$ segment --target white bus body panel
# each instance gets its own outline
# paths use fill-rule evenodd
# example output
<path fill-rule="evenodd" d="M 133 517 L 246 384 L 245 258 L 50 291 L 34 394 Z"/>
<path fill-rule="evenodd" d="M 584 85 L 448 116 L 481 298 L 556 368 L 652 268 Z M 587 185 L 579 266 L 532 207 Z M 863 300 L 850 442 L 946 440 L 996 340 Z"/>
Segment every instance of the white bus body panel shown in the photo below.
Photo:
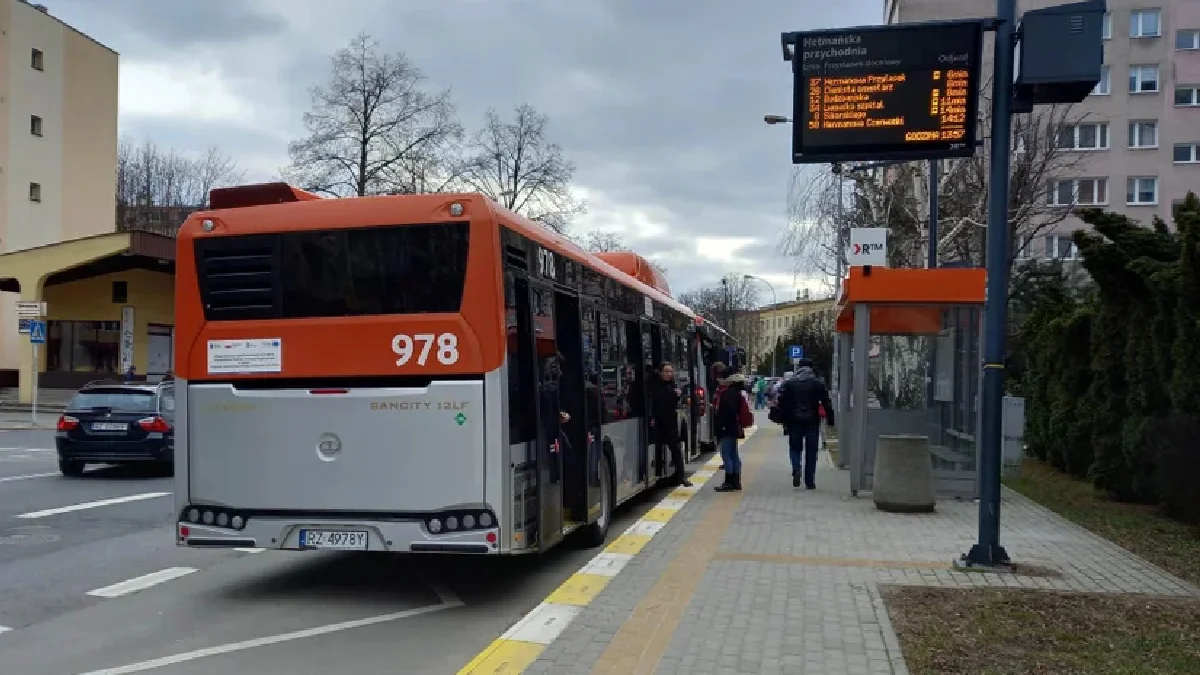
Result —
<path fill-rule="evenodd" d="M 502 368 L 477 381 L 436 381 L 424 388 L 351 388 L 342 393 L 314 393 L 307 389 L 236 389 L 229 384 L 185 383 L 177 385 L 176 501 L 180 528 L 188 527 L 188 538 L 176 533 L 179 546 L 297 548 L 300 528 L 366 529 L 369 550 L 411 551 L 431 550 L 504 553 L 508 542 L 501 535 L 509 510 L 504 417 L 500 405 L 485 406 L 485 399 L 502 400 Z M 491 511 L 495 522 L 492 528 L 431 534 L 425 517 L 448 509 Z M 188 521 L 184 510 L 204 505 L 250 514 L 242 530 Z"/>

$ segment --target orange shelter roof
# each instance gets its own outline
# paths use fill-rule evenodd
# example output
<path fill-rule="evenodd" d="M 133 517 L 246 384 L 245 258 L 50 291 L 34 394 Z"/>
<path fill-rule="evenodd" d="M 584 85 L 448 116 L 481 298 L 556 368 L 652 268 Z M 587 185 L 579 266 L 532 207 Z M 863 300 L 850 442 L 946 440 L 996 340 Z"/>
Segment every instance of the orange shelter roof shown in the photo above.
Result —
<path fill-rule="evenodd" d="M 854 329 L 854 306 L 863 303 L 871 305 L 870 329 L 872 334 L 928 334 L 936 332 L 942 328 L 941 312 L 953 306 L 982 305 L 985 298 L 986 270 L 982 268 L 892 268 L 863 266 L 851 268 L 839 298 L 836 331 L 842 333 L 851 333 Z"/>

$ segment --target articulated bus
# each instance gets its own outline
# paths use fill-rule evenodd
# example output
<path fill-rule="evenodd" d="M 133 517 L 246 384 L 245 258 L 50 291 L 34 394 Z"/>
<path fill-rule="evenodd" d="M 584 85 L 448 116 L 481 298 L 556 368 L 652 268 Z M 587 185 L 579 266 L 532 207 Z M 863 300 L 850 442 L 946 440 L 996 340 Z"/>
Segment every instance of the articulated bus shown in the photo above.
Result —
<path fill-rule="evenodd" d="M 513 554 L 548 550 L 573 532 L 587 546 L 604 543 L 613 509 L 671 474 L 670 461 L 649 441 L 648 386 L 663 361 L 675 364 L 681 396 L 681 434 L 690 456 L 712 443 L 710 363 L 731 343 L 730 336 L 674 300 L 645 261 L 631 255 L 602 258 L 477 194 L 412 195 L 325 199 L 280 183 L 213 190 L 210 209 L 189 216 L 178 234 L 176 297 L 176 543 L 181 546 Z"/>

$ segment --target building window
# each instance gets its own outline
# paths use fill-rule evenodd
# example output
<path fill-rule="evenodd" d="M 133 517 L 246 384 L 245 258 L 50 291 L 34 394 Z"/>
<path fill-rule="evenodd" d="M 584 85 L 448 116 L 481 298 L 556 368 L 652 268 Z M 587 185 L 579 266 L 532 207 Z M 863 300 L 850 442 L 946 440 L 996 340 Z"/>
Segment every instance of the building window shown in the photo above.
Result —
<path fill-rule="evenodd" d="M 1048 186 L 1047 203 L 1053 206 L 1098 205 L 1107 204 L 1107 178 L 1083 178 L 1081 179 L 1052 181 Z"/>
<path fill-rule="evenodd" d="M 112 303 L 117 304 L 124 304 L 128 302 L 128 281 L 113 281 L 111 288 Z"/>
<path fill-rule="evenodd" d="M 1128 179 L 1127 184 L 1127 205 L 1156 205 L 1158 200 L 1157 189 L 1157 177 L 1133 177 Z"/>
<path fill-rule="evenodd" d="M 1109 40 L 1112 38 L 1112 27 L 1113 25 L 1111 12 L 1106 12 L 1103 17 L 1102 30 L 1102 39 Z"/>
<path fill-rule="evenodd" d="M 1200 50 L 1200 29 L 1187 29 L 1185 30 L 1178 30 L 1176 33 L 1175 50 Z"/>
<path fill-rule="evenodd" d="M 1138 38 L 1161 37 L 1161 9 L 1154 9 L 1145 9 L 1132 11 L 1130 17 L 1130 32 L 1129 34 L 1131 38 Z"/>
<path fill-rule="evenodd" d="M 1014 243 L 1014 258 L 1018 260 L 1026 260 L 1031 258 L 1033 235 L 1022 235 L 1017 237 Z"/>
<path fill-rule="evenodd" d="M 41 202 L 42 198 L 42 190 L 40 184 L 31 182 L 29 185 L 29 197 L 30 201 Z"/>
<path fill-rule="evenodd" d="M 30 120 L 30 133 L 35 136 L 43 136 L 43 122 L 42 118 L 36 115 L 31 115 Z"/>
<path fill-rule="evenodd" d="M 1049 260 L 1074 260 L 1079 258 L 1078 248 L 1073 241 L 1071 235 L 1050 235 L 1045 237 L 1045 258 Z"/>
<path fill-rule="evenodd" d="M 120 321 L 60 321 L 52 320 L 47 322 L 47 372 L 80 372 L 117 373 L 119 363 Z"/>
<path fill-rule="evenodd" d="M 1200 143 L 1189 143 L 1187 144 L 1176 144 L 1173 148 L 1173 161 L 1176 163 L 1200 163 Z"/>
<path fill-rule="evenodd" d="M 1101 74 L 1099 82 L 1096 85 L 1090 95 L 1109 95 L 1111 90 L 1110 68 L 1107 64 L 1101 67 Z"/>
<path fill-rule="evenodd" d="M 44 71 L 44 55 L 42 51 L 35 48 L 31 50 L 31 67 L 39 71 Z"/>
<path fill-rule="evenodd" d="M 1158 147 L 1157 125 L 1157 121 L 1131 121 L 1129 124 L 1128 143 L 1128 147 L 1139 149 L 1154 148 Z"/>
<path fill-rule="evenodd" d="M 1191 85 L 1189 86 L 1179 86 L 1175 88 L 1174 99 L 1174 105 L 1180 107 L 1189 107 L 1200 106 L 1200 86 Z"/>
<path fill-rule="evenodd" d="M 1108 149 L 1109 145 L 1108 122 L 1082 123 L 1061 127 L 1059 134 L 1059 145 L 1060 149 L 1077 150 L 1091 150 Z"/>
<path fill-rule="evenodd" d="M 1155 93 L 1159 91 L 1159 65 L 1131 65 L 1129 73 L 1129 93 Z"/>

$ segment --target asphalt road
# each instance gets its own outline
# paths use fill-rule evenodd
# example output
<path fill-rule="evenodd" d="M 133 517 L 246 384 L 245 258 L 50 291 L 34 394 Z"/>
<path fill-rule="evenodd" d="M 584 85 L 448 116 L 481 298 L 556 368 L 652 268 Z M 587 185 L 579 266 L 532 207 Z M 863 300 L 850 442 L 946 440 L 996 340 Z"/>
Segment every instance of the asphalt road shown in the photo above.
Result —
<path fill-rule="evenodd" d="M 501 559 L 462 557 L 260 551 L 198 551 L 177 549 L 173 543 L 172 478 L 123 468 L 99 467 L 74 480 L 58 475 L 51 431 L 0 431 L 0 672 L 18 675 L 117 675 L 125 673 L 232 675 L 381 674 L 453 674 L 599 551 L 565 547 L 542 556 Z M 618 512 L 609 539 L 633 523 L 664 490 L 659 490 Z"/>

